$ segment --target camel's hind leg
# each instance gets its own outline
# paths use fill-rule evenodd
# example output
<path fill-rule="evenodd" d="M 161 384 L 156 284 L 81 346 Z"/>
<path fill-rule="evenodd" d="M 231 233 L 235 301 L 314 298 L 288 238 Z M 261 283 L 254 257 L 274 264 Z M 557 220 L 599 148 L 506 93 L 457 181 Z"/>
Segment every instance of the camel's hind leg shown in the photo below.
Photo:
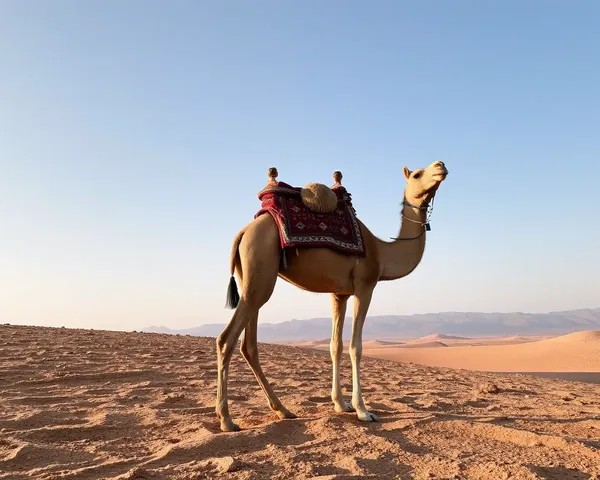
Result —
<path fill-rule="evenodd" d="M 240 429 L 234 424 L 229 413 L 227 391 L 228 374 L 231 356 L 241 333 L 253 319 L 257 318 L 259 309 L 268 301 L 274 289 L 279 269 L 280 255 L 279 239 L 276 225 L 269 215 L 263 215 L 257 219 L 246 228 L 238 248 L 239 258 L 235 263 L 236 269 L 242 281 L 240 299 L 232 318 L 217 340 L 217 365 L 218 369 L 216 414 L 220 419 L 222 431 L 235 431 Z"/>
<path fill-rule="evenodd" d="M 268 399 L 270 408 L 277 413 L 280 418 L 296 418 L 296 415 L 291 412 L 284 407 L 271 386 L 263 372 L 259 361 L 259 357 L 257 341 L 257 334 L 258 314 L 251 319 L 245 329 L 241 347 L 241 352 L 251 368 L 257 380 Z"/>
<path fill-rule="evenodd" d="M 237 431 L 241 429 L 235 424 L 234 424 L 229 413 L 227 388 L 230 360 L 235 347 L 242 331 L 250 319 L 258 313 L 258 309 L 252 307 L 242 298 L 239 303 L 235 312 L 230 322 L 225 329 L 217 339 L 217 364 L 218 368 L 216 413 L 220 420 L 220 426 L 222 431 Z"/>

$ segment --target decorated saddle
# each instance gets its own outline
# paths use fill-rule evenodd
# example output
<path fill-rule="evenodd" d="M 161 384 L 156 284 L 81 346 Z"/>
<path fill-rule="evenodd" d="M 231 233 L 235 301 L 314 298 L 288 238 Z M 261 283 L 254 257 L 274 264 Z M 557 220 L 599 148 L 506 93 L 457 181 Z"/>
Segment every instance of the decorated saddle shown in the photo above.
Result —
<path fill-rule="evenodd" d="M 278 173 L 276 168 L 269 168 L 269 182 L 257 195 L 263 205 L 254 218 L 266 213 L 272 216 L 278 227 L 282 249 L 289 247 L 313 247 L 330 248 L 344 254 L 364 256 L 365 252 L 362 236 L 350 195 L 341 183 L 342 175 L 339 171 L 334 172 L 334 183 L 331 187 L 318 183 L 312 183 L 302 187 L 295 187 L 277 180 Z"/>

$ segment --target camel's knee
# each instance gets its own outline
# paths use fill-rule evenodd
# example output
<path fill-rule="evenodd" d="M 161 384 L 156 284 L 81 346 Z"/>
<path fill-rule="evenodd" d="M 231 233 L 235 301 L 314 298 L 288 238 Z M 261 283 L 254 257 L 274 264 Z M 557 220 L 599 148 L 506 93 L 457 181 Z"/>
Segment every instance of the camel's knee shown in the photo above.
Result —
<path fill-rule="evenodd" d="M 220 361 L 225 360 L 230 357 L 233 352 L 233 344 L 227 341 L 227 336 L 225 332 L 224 332 L 217 338 L 216 342 L 217 354 Z"/>
<path fill-rule="evenodd" d="M 362 356 L 362 348 L 361 346 L 355 347 L 357 346 L 350 346 L 349 351 L 350 356 L 353 361 L 360 361 L 360 360 Z"/>
<path fill-rule="evenodd" d="M 343 344 L 341 341 L 337 342 L 332 340 L 330 344 L 330 351 L 332 358 L 336 359 L 341 357 L 341 356 L 343 349 Z"/>
<path fill-rule="evenodd" d="M 226 343 L 224 333 L 222 333 L 217 337 L 216 342 L 217 354 L 222 354 Z"/>

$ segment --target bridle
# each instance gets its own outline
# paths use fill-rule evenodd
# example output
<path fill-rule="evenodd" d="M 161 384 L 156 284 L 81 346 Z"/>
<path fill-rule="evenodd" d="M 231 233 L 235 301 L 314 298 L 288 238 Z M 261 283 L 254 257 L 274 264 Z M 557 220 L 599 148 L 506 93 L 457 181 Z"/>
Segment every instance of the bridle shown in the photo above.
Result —
<path fill-rule="evenodd" d="M 396 237 L 390 237 L 391 240 L 415 240 L 419 238 L 424 235 L 426 231 L 431 231 L 430 222 L 430 218 L 433 211 L 433 207 L 435 196 L 435 192 L 431 198 L 431 202 L 427 202 L 420 206 L 412 204 L 406 200 L 405 196 L 402 202 L 402 206 L 408 206 L 426 212 L 425 222 L 418 221 L 406 216 L 402 210 L 401 215 L 403 219 L 411 222 L 416 223 L 424 227 L 422 233 L 415 237 L 404 238 Z"/>

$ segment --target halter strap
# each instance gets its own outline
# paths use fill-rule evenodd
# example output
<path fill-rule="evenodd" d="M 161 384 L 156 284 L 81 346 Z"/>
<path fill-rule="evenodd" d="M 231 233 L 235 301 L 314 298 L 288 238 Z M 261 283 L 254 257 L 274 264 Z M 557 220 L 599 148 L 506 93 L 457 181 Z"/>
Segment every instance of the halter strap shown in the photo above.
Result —
<path fill-rule="evenodd" d="M 414 205 L 409 202 L 404 198 L 402 202 L 402 206 L 407 206 L 421 210 L 427 212 L 425 222 L 418 221 L 405 216 L 403 212 L 401 212 L 401 216 L 405 219 L 414 223 L 420 224 L 424 228 L 420 235 L 413 237 L 406 238 L 394 237 L 389 238 L 395 240 L 415 240 L 421 237 L 426 231 L 430 231 L 431 229 L 429 221 L 433 208 L 433 201 L 435 197 L 432 197 L 431 204 L 427 203 L 420 206 Z"/>
<path fill-rule="evenodd" d="M 409 202 L 405 199 L 403 199 L 402 204 L 403 206 L 407 206 L 418 209 L 422 210 L 426 210 L 429 208 L 430 204 L 428 203 L 426 203 L 421 206 L 414 205 Z"/>

